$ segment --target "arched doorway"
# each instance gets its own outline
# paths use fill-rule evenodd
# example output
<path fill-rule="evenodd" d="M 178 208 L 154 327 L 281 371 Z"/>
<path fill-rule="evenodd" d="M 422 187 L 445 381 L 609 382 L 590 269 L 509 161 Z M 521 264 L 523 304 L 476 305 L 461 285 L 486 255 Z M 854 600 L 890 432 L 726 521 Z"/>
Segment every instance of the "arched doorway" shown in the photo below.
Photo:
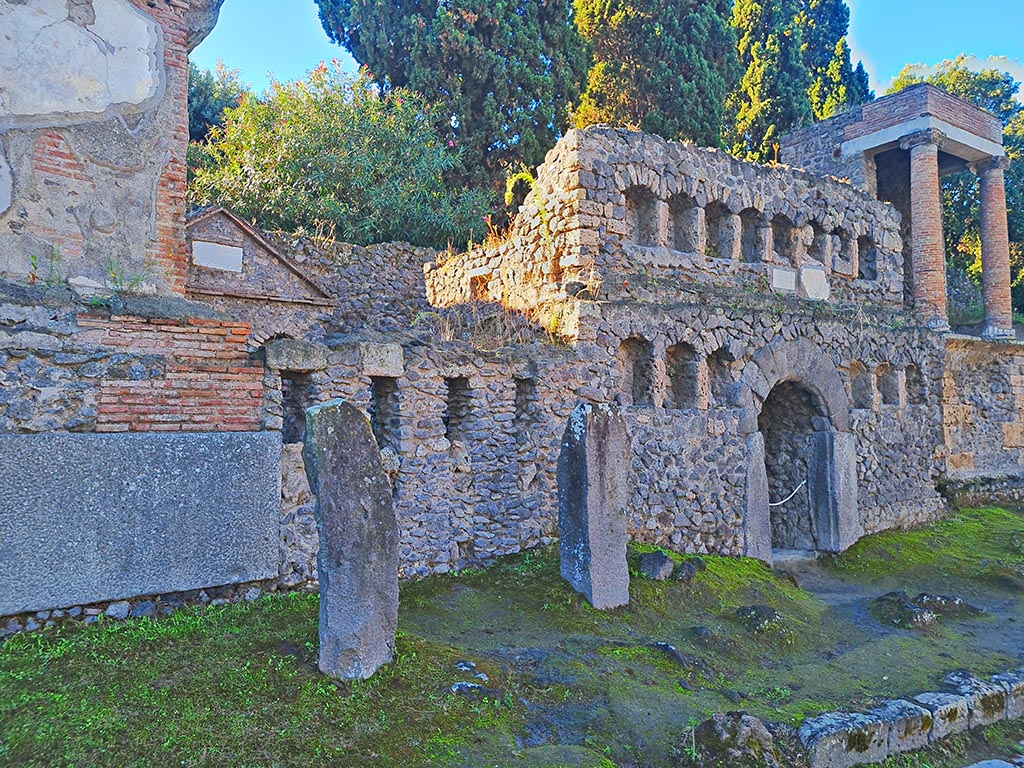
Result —
<path fill-rule="evenodd" d="M 764 442 L 764 456 L 772 550 L 818 550 L 831 548 L 830 533 L 835 527 L 833 520 L 837 512 L 827 488 L 818 480 L 832 475 L 833 453 L 826 448 L 830 442 L 831 422 L 820 398 L 804 385 L 794 380 L 777 383 L 764 402 L 758 418 L 758 429 Z"/>
<path fill-rule="evenodd" d="M 740 384 L 744 391 L 741 395 L 758 418 L 747 422 L 747 469 L 744 520 L 745 555 L 773 563 L 773 552 L 784 550 L 843 551 L 859 538 L 862 530 L 857 509 L 857 466 L 856 441 L 851 429 L 849 396 L 834 363 L 809 341 L 800 339 L 790 342 L 779 341 L 759 351 L 745 366 Z"/>

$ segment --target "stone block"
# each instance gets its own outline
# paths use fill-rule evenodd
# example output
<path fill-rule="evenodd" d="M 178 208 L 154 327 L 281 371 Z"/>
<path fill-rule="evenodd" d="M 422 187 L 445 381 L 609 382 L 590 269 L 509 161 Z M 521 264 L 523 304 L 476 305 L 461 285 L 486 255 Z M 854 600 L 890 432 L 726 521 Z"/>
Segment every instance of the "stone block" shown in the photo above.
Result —
<path fill-rule="evenodd" d="M 992 679 L 993 683 L 1002 687 L 1006 692 L 1006 719 L 1011 720 L 1024 717 L 1024 670 L 1011 672 L 995 675 Z"/>
<path fill-rule="evenodd" d="M 192 261 L 194 265 L 210 269 L 239 273 L 243 272 L 243 248 L 236 246 L 200 240 L 192 240 Z"/>
<path fill-rule="evenodd" d="M 3 150 L 2 146 L 0 146 L 0 214 L 4 214 L 11 205 L 13 200 L 13 178 L 10 167 Z"/>
<path fill-rule="evenodd" d="M 830 296 L 830 287 L 824 266 L 813 264 L 801 266 L 799 274 L 799 281 L 802 294 L 807 298 L 812 300 L 827 301 Z"/>
<path fill-rule="evenodd" d="M 975 466 L 974 454 L 971 452 L 951 454 L 947 457 L 947 469 L 951 472 L 967 470 L 973 470 Z"/>
<path fill-rule="evenodd" d="M 189 590 L 274 577 L 277 573 L 281 445 L 278 433 L 91 434 L 0 435 L 0 615 Z"/>
<path fill-rule="evenodd" d="M 1006 718 L 1007 702 L 1007 692 L 1002 685 L 985 682 L 966 672 L 950 672 L 946 677 L 946 682 L 967 700 L 969 712 L 969 727 L 972 729 L 1001 721 Z"/>
<path fill-rule="evenodd" d="M 668 555 L 663 552 L 650 552 L 641 554 L 640 563 L 640 572 L 645 576 L 654 580 L 660 581 L 668 579 L 671 576 L 675 566 L 674 562 Z"/>
<path fill-rule="evenodd" d="M 744 522 L 744 556 L 772 564 L 772 536 L 770 518 L 768 478 L 766 470 L 764 438 L 762 432 L 755 432 L 746 438 L 747 449 Z"/>
<path fill-rule="evenodd" d="M 626 605 L 629 601 L 629 577 L 626 555 L 628 539 L 626 511 L 629 500 L 630 445 L 625 423 L 620 413 L 607 405 L 580 404 L 573 410 L 563 437 L 557 470 L 561 567 L 561 575 L 596 608 L 605 609 Z"/>
<path fill-rule="evenodd" d="M 772 290 L 780 292 L 795 292 L 797 289 L 797 272 L 791 268 L 771 267 L 771 284 Z"/>
<path fill-rule="evenodd" d="M 1024 447 L 1024 423 L 1018 422 L 1009 422 L 1002 425 L 1004 436 L 1004 444 L 1006 448 L 1020 448 Z"/>
<path fill-rule="evenodd" d="M 398 532 L 391 487 L 381 465 L 380 452 L 366 417 L 358 408 L 342 400 L 333 400 L 307 410 L 303 457 L 311 488 L 316 497 L 315 511 L 319 541 L 317 560 L 321 594 L 319 668 L 323 673 L 345 679 L 365 679 L 393 658 L 398 610 Z"/>
<path fill-rule="evenodd" d="M 931 741 L 936 741 L 951 735 L 968 730 L 969 726 L 969 709 L 966 697 L 948 693 L 923 693 L 913 697 L 913 702 L 927 709 L 932 715 L 932 729 L 929 737 Z"/>
<path fill-rule="evenodd" d="M 365 343 L 360 345 L 360 358 L 363 375 L 371 377 L 381 377 L 400 378 L 404 373 L 404 353 L 400 344 L 392 343 Z"/>
<path fill-rule="evenodd" d="M 883 702 L 880 706 L 870 710 L 868 714 L 876 716 L 888 725 L 888 751 L 890 755 L 924 748 L 929 743 L 933 720 L 931 711 L 907 701 L 896 700 Z"/>
<path fill-rule="evenodd" d="M 289 339 L 276 339 L 265 343 L 266 363 L 269 368 L 286 371 L 297 372 L 309 372 L 325 370 L 328 366 L 328 349 L 320 343 Z"/>
<path fill-rule="evenodd" d="M 876 716 L 852 713 L 829 713 L 805 721 L 798 731 L 798 736 L 808 751 L 812 768 L 849 768 L 857 765 L 884 761 L 888 754 L 888 725 Z"/>

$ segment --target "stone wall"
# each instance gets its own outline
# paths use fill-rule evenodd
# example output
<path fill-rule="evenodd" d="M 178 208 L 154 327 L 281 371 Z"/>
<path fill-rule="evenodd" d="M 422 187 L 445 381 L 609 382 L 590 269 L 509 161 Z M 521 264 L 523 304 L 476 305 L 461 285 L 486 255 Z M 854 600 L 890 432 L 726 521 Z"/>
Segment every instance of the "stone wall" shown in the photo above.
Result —
<path fill-rule="evenodd" d="M 652 301 L 678 300 L 699 286 L 715 285 L 759 292 L 777 291 L 829 302 L 870 302 L 900 305 L 903 295 L 900 221 L 894 210 L 847 184 L 786 167 L 767 167 L 739 161 L 726 154 L 634 132 L 596 127 L 570 132 L 548 156 L 505 242 L 427 265 L 427 295 L 432 303 L 443 306 L 474 299 L 497 300 L 510 307 L 535 314 L 562 333 L 568 326 L 557 317 L 573 313 L 566 306 L 574 297 Z M 638 278 L 646 278 L 644 293 L 637 290 Z"/>
<path fill-rule="evenodd" d="M 0 105 L 0 273 L 34 281 L 74 279 L 92 286 L 130 283 L 160 292 L 183 292 L 185 279 L 184 219 L 186 175 L 188 50 L 202 40 L 212 26 L 219 3 L 178 0 L 111 0 L 68 3 L 63 0 L 31 0 L 0 4 L 0 26 L 7 34 L 0 55 L 0 79 L 6 86 Z"/>
<path fill-rule="evenodd" d="M 1024 347 L 1020 342 L 986 342 L 970 337 L 949 336 L 946 342 L 946 358 L 942 392 L 945 438 L 948 449 L 947 471 L 950 478 L 958 480 L 986 477 L 994 478 L 1019 475 L 1024 464 Z"/>
<path fill-rule="evenodd" d="M 248 351 L 249 326 L 217 318 L 201 307 L 191 307 L 177 300 L 158 302 L 136 301 L 115 312 L 57 302 L 47 305 L 42 291 L 26 295 L 16 290 L 0 291 L 0 434 L 64 431 L 86 432 L 165 431 L 251 431 L 260 429 L 263 419 L 263 367 L 254 361 Z"/>

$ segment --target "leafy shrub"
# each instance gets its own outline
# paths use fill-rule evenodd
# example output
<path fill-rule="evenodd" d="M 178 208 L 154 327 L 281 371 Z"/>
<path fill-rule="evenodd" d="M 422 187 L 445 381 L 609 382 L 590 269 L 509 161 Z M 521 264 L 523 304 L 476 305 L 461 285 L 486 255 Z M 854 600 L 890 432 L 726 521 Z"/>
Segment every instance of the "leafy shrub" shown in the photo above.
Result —
<path fill-rule="evenodd" d="M 382 93 L 365 72 L 352 78 L 335 65 L 317 67 L 306 80 L 290 84 L 273 83 L 263 98 L 247 98 L 236 108 L 227 110 L 224 128 L 214 128 L 201 165 L 195 169 L 189 192 L 192 205 L 223 205 L 271 230 L 333 230 L 334 238 L 362 245 L 393 240 L 434 247 L 483 237 L 489 204 L 485 193 L 475 190 L 452 190 L 445 187 L 445 177 L 460 166 L 460 154 L 453 142 L 435 133 L 436 109 L 416 94 L 398 88 Z"/>

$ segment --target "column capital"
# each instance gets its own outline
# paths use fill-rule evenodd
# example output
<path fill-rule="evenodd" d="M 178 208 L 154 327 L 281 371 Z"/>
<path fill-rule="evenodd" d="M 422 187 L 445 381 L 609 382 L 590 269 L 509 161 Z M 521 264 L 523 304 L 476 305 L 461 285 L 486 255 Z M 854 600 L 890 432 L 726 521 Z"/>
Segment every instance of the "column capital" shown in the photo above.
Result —
<path fill-rule="evenodd" d="M 1010 160 L 1004 155 L 1002 156 L 991 156 L 969 164 L 970 170 L 978 175 L 982 175 L 990 171 L 999 170 L 1005 171 L 1009 166 Z"/>
<path fill-rule="evenodd" d="M 937 148 L 941 148 L 945 143 L 947 138 L 946 135 L 937 129 L 929 128 L 901 137 L 900 140 L 900 148 L 904 150 L 911 150 L 920 146 L 933 145 Z"/>

